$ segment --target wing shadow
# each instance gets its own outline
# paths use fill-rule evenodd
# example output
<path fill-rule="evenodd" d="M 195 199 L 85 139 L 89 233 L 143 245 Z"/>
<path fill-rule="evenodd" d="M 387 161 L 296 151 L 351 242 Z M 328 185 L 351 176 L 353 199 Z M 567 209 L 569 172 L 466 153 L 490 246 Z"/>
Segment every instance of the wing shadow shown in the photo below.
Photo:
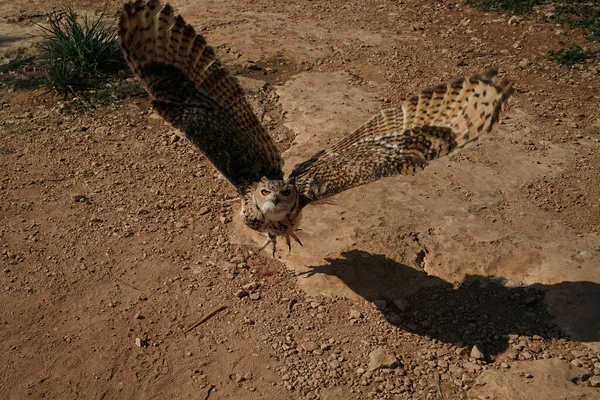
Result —
<path fill-rule="evenodd" d="M 600 285 L 592 282 L 564 282 L 554 285 L 537 284 L 523 287 L 506 287 L 503 279 L 475 275 L 469 276 L 457 287 L 446 281 L 390 259 L 382 255 L 372 254 L 358 250 L 342 253 L 342 258 L 326 259 L 329 264 L 310 267 L 309 275 L 320 273 L 337 276 L 352 290 L 367 301 L 386 300 L 386 307 L 381 311 L 389 322 L 404 330 L 462 346 L 479 345 L 491 356 L 507 349 L 509 342 L 509 334 L 558 338 L 589 342 L 600 341 Z M 404 299 L 410 305 L 407 311 L 401 302 L 394 303 L 395 299 Z M 548 309 L 558 311 L 558 320 Z"/>

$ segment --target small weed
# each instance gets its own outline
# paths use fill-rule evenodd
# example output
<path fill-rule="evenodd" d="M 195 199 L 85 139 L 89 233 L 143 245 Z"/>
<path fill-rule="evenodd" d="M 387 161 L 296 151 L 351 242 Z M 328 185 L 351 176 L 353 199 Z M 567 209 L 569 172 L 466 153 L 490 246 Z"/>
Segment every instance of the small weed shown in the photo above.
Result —
<path fill-rule="evenodd" d="M 558 0 L 555 5 L 555 14 L 552 18 L 552 22 L 568 25 L 571 28 L 582 28 L 588 35 L 591 40 L 600 41 L 600 0 Z"/>
<path fill-rule="evenodd" d="M 467 3 L 474 7 L 482 8 L 486 10 L 492 10 L 514 14 L 527 14 L 532 12 L 535 5 L 539 5 L 548 2 L 545 0 L 467 0 Z"/>
<path fill-rule="evenodd" d="M 92 20 L 85 17 L 80 18 L 71 8 L 61 12 L 54 12 L 49 15 L 49 27 L 41 27 L 44 32 L 44 39 L 40 45 L 43 54 L 42 61 L 46 69 L 46 86 L 51 89 L 63 95 L 96 86 L 102 82 L 108 75 L 112 74 L 125 67 L 124 60 L 117 41 L 115 28 L 106 22 L 102 16 Z"/>
<path fill-rule="evenodd" d="M 572 66 L 576 64 L 580 64 L 585 63 L 586 60 L 590 59 L 594 59 L 599 54 L 596 52 L 588 51 L 584 51 L 578 44 L 574 44 L 568 49 L 563 48 L 559 50 L 549 50 L 548 55 L 553 61 L 561 65 Z"/>

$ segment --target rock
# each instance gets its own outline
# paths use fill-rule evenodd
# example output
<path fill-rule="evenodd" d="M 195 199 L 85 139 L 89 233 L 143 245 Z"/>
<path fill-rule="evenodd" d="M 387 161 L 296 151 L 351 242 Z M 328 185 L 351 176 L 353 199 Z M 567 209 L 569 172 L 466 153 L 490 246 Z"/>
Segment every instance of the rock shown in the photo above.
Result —
<path fill-rule="evenodd" d="M 203 207 L 199 210 L 199 214 L 202 215 L 208 214 L 210 211 L 209 207 L 205 207 L 207 206 Z"/>
<path fill-rule="evenodd" d="M 354 310 L 352 310 L 351 309 L 349 318 L 352 319 L 359 319 L 363 317 L 363 315 L 360 311 Z"/>
<path fill-rule="evenodd" d="M 245 290 L 250 292 L 253 291 L 257 290 L 261 286 L 260 282 L 254 281 L 252 282 L 247 284 L 241 287 Z"/>
<path fill-rule="evenodd" d="M 525 351 L 521 353 L 522 358 L 525 360 L 530 360 L 534 357 L 532 355 L 529 351 Z"/>
<path fill-rule="evenodd" d="M 320 347 L 317 343 L 312 341 L 310 341 L 303 343 L 301 346 L 305 351 L 310 352 L 320 349 Z"/>
<path fill-rule="evenodd" d="M 592 387 L 600 387 L 600 376 L 592 376 L 588 381 Z"/>
<path fill-rule="evenodd" d="M 374 300 L 373 303 L 377 308 L 377 309 L 382 311 L 386 309 L 387 307 L 387 302 L 384 300 Z"/>
<path fill-rule="evenodd" d="M 579 386 L 575 382 L 581 379 L 587 371 L 570 365 L 565 361 L 558 359 L 547 359 L 549 360 L 519 361 L 512 363 L 510 369 L 488 369 L 479 375 L 478 380 L 483 386 L 476 386 L 469 390 L 467 394 L 469 399 L 545 399 L 550 400 L 567 399 L 597 399 L 597 389 Z"/>
<path fill-rule="evenodd" d="M 410 303 L 406 300 L 402 298 L 398 298 L 393 301 L 394 305 L 402 312 L 405 312 L 409 310 L 410 308 Z"/>
<path fill-rule="evenodd" d="M 261 298 L 260 294 L 255 292 L 256 293 L 251 293 L 249 296 L 250 299 L 253 300 L 259 300 Z"/>
<path fill-rule="evenodd" d="M 508 25 L 516 25 L 520 24 L 521 20 L 522 19 L 514 15 L 510 17 L 508 21 Z"/>
<path fill-rule="evenodd" d="M 395 368 L 399 366 L 399 363 L 394 353 L 391 351 L 382 347 L 378 347 L 369 354 L 368 370 L 373 371 L 382 368 Z"/>
<path fill-rule="evenodd" d="M 573 359 L 571 362 L 572 365 L 576 367 L 582 367 L 583 365 L 583 363 L 578 359 Z"/>
<path fill-rule="evenodd" d="M 472 357 L 477 360 L 483 360 L 485 357 L 485 355 L 480 351 L 476 344 L 471 350 L 471 357 Z"/>
<path fill-rule="evenodd" d="M 134 317 L 136 319 L 144 319 L 144 318 L 143 314 L 142 316 L 139 312 L 135 314 Z"/>
<path fill-rule="evenodd" d="M 235 294 L 236 297 L 241 298 L 248 296 L 249 294 L 246 290 L 242 289 L 239 289 Z"/>
<path fill-rule="evenodd" d="M 527 59 L 522 59 L 519 63 L 518 65 L 523 68 L 527 67 L 530 63 L 531 62 Z"/>

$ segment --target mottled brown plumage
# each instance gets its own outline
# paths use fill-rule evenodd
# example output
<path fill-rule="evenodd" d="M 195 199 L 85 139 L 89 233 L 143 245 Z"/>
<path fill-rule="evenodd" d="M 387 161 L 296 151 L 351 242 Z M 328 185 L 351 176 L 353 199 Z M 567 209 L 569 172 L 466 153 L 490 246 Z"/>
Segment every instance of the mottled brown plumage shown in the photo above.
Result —
<path fill-rule="evenodd" d="M 425 90 L 405 101 L 400 109 L 383 110 L 355 131 L 332 146 L 316 154 L 308 160 L 295 166 L 287 181 L 283 179 L 281 156 L 274 143 L 253 112 L 237 79 L 222 65 L 204 39 L 168 5 L 162 6 L 158 0 L 138 0 L 125 4 L 119 25 L 119 39 L 127 60 L 135 74 L 153 97 L 153 106 L 163 118 L 182 131 L 238 190 L 242 199 L 242 215 L 245 223 L 253 229 L 267 234 L 275 252 L 276 236 L 284 236 L 289 247 L 291 237 L 300 243 L 294 232 L 297 226 L 302 208 L 313 202 L 383 177 L 415 173 L 430 161 L 463 147 L 491 129 L 512 93 L 511 85 L 498 77 L 495 68 L 475 76 Z"/>

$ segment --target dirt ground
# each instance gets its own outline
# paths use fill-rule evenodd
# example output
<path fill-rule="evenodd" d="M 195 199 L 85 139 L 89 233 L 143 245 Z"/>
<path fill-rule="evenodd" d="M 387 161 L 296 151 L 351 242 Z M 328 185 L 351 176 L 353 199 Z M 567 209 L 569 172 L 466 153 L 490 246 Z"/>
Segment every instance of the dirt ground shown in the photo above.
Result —
<path fill-rule="evenodd" d="M 420 89 L 495 66 L 515 85 L 516 95 L 494 132 L 476 145 L 433 164 L 414 177 L 389 178 L 336 196 L 333 203 L 305 209 L 300 235 L 305 247 L 280 248 L 276 259 L 256 251 L 263 240 L 240 223 L 235 192 L 186 140 L 160 119 L 129 77 L 110 83 L 106 90 L 63 100 L 40 87 L 34 47 L 45 12 L 69 3 L 80 12 L 99 11 L 98 1 L 10 1 L 0 11 L 0 264 L 0 397 L 8 399 L 297 399 L 598 399 L 600 391 L 600 63 L 565 68 L 552 63 L 545 54 L 562 43 L 585 42 L 582 33 L 543 22 L 548 6 L 520 19 L 474 9 L 458 1 L 398 0 L 273 1 L 260 0 L 173 2 L 185 18 L 202 32 L 247 89 L 250 101 L 284 153 L 287 169 L 356 127 L 381 108 L 392 107 Z M 116 20 L 122 2 L 109 0 L 102 9 Z"/>

